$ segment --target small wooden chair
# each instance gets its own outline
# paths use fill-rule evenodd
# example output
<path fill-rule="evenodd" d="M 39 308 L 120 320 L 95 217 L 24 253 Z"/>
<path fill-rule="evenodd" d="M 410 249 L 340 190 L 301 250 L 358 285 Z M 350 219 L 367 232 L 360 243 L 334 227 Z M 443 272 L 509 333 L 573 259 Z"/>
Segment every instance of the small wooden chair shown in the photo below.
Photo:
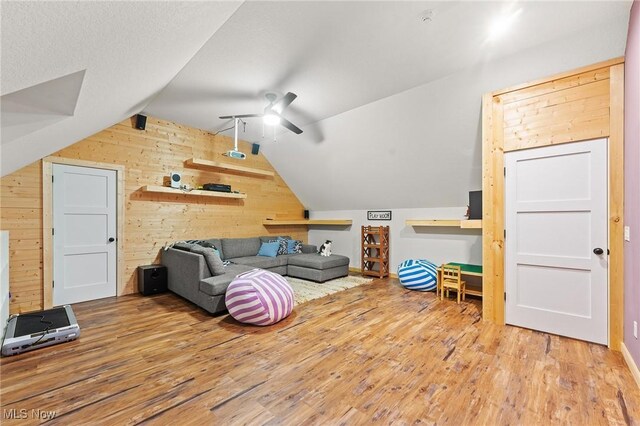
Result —
<path fill-rule="evenodd" d="M 465 281 L 461 280 L 461 273 L 460 266 L 458 266 L 443 264 L 441 268 L 441 273 L 442 279 L 440 285 L 439 284 L 440 290 L 441 300 L 443 300 L 445 291 L 448 298 L 449 296 L 449 290 L 456 290 L 457 294 L 457 302 L 459 305 L 461 298 L 464 302 L 466 294 L 466 285 Z"/>

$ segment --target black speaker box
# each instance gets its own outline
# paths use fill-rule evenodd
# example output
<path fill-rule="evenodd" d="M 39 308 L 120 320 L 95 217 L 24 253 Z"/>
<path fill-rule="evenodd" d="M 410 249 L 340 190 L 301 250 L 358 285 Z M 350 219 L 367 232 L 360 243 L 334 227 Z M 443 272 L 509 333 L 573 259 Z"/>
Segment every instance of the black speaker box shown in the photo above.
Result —
<path fill-rule="evenodd" d="M 138 288 L 140 293 L 146 296 L 148 295 L 160 293 L 167 291 L 167 267 L 160 265 L 145 265 L 138 267 Z"/>
<path fill-rule="evenodd" d="M 136 123 L 135 127 L 140 130 L 145 130 L 147 117 L 143 115 L 139 114 L 136 117 Z"/>
<path fill-rule="evenodd" d="M 482 219 L 482 191 L 469 191 L 469 219 Z"/>
<path fill-rule="evenodd" d="M 252 146 L 252 151 L 251 151 L 253 155 L 257 155 L 259 152 L 260 145 L 257 143 L 253 143 Z"/>
<path fill-rule="evenodd" d="M 304 219 L 309 219 L 309 210 L 304 210 Z"/>

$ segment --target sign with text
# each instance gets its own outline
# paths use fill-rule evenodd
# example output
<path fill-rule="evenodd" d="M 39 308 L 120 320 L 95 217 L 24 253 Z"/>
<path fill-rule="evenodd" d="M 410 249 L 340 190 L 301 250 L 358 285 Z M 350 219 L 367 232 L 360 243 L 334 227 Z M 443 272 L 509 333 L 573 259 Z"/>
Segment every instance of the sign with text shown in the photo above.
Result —
<path fill-rule="evenodd" d="M 369 211 L 367 212 L 367 216 L 368 220 L 391 220 L 392 216 L 392 211 L 388 211 L 384 210 L 386 211 Z"/>

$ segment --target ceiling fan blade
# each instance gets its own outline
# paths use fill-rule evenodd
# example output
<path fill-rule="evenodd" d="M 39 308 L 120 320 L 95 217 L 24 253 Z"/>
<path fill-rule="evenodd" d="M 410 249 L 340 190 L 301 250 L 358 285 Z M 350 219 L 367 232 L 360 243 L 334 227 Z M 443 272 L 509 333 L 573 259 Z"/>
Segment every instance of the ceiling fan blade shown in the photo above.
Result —
<path fill-rule="evenodd" d="M 297 97 L 297 95 L 291 92 L 288 92 L 288 93 L 275 103 L 272 109 L 277 112 L 280 113 L 290 105 Z"/>
<path fill-rule="evenodd" d="M 303 131 L 292 123 L 284 118 L 280 117 L 280 124 L 284 127 L 297 134 L 299 134 L 303 133 Z"/>
<path fill-rule="evenodd" d="M 245 114 L 241 115 L 237 115 L 223 116 L 218 117 L 221 119 L 225 119 L 242 118 L 261 117 L 264 115 L 262 114 Z"/>

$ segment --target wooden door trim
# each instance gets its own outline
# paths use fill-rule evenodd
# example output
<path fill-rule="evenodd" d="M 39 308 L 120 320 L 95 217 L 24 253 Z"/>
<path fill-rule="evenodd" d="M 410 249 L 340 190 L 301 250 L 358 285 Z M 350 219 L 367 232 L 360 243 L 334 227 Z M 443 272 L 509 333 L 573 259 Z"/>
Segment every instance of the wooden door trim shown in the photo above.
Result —
<path fill-rule="evenodd" d="M 609 347 L 620 352 L 623 339 L 624 309 L 624 163 L 624 64 L 618 64 L 610 68 L 610 123 L 609 146 L 609 248 L 611 252 L 609 260 L 609 318 L 610 322 Z"/>
<path fill-rule="evenodd" d="M 623 335 L 624 270 L 623 233 L 624 169 L 623 165 L 624 135 L 624 58 L 616 58 L 559 75 L 487 94 L 483 98 L 483 243 L 483 319 L 498 324 L 504 324 L 504 213 L 504 154 L 503 105 L 500 95 L 565 78 L 603 68 L 609 67 L 609 93 L 610 97 L 609 120 L 609 131 L 599 136 L 609 140 L 609 155 L 608 160 L 609 180 L 609 248 L 611 252 L 609 259 L 609 347 L 619 352 Z M 554 143 L 574 142 L 568 139 L 555 141 Z"/>
<path fill-rule="evenodd" d="M 617 65 L 624 64 L 624 57 L 618 57 L 612 59 L 585 66 L 569 71 L 557 74 L 551 77 L 542 78 L 525 83 L 494 91 L 489 94 L 492 96 L 497 96 L 542 84 L 548 83 L 552 81 L 557 80 L 592 71 L 604 68 L 609 68 Z"/>
<path fill-rule="evenodd" d="M 96 168 L 116 171 L 116 233 L 117 237 L 116 292 L 117 296 L 121 296 L 124 291 L 124 269 L 125 265 L 124 260 L 124 185 L 125 167 L 120 165 L 52 156 L 42 158 L 42 172 L 43 178 L 42 182 L 43 238 L 43 304 L 44 310 L 53 307 L 53 290 L 52 286 L 53 268 L 53 257 L 52 218 L 53 212 L 52 205 L 53 199 L 52 188 L 53 164 L 67 165 Z"/>

